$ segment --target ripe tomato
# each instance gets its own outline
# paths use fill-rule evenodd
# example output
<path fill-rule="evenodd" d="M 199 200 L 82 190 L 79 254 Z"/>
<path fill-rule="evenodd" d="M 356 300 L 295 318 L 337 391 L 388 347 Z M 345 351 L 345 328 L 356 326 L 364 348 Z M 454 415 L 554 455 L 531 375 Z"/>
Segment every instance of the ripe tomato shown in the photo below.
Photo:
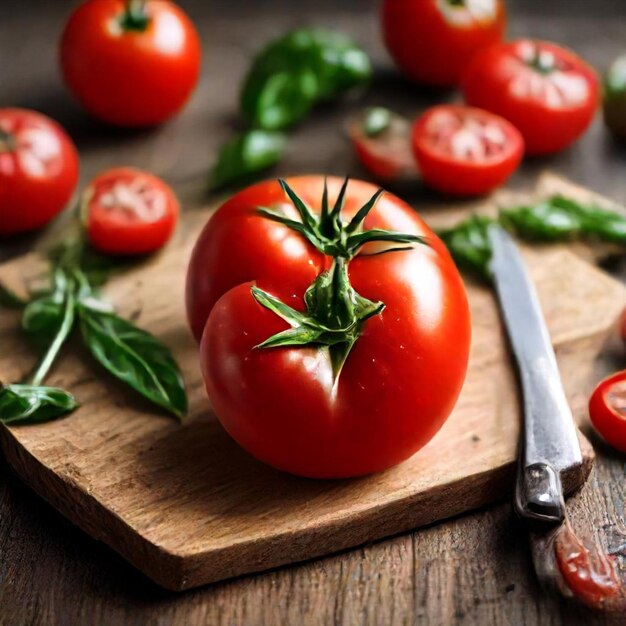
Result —
<path fill-rule="evenodd" d="M 46 224 L 66 206 L 74 191 L 78 178 L 78 156 L 75 146 L 62 128 L 50 118 L 30 110 L 11 108 L 0 109 L 0 237 L 36 229 Z"/>
<path fill-rule="evenodd" d="M 463 79 L 462 87 L 467 103 L 495 112 L 511 122 L 523 133 L 527 154 L 536 155 L 556 152 L 570 145 L 585 131 L 593 119 L 599 100 L 598 79 L 593 69 L 572 52 L 555 44 L 543 41 L 519 40 L 494 46 L 476 55 L 468 67 Z"/>
<path fill-rule="evenodd" d="M 163 246 L 172 235 L 178 218 L 179 204 L 172 190 L 159 178 L 147 172 L 131 168 L 122 167 L 109 170 L 93 179 L 83 194 L 81 205 L 81 211 L 87 235 L 91 245 L 102 252 L 113 255 L 133 255 L 150 253 Z"/>
<path fill-rule="evenodd" d="M 441 427 L 455 403 L 466 372 L 470 337 L 470 317 L 463 283 L 445 247 L 408 205 L 390 193 L 382 196 L 354 234 L 367 237 L 371 229 L 389 229 L 426 237 L 429 245 L 382 244 L 397 250 L 382 253 L 379 243 L 369 243 L 351 261 L 327 256 L 328 248 L 312 244 L 306 236 L 274 220 L 299 217 L 277 182 L 269 181 L 246 188 L 220 207 L 205 227 L 196 244 L 189 267 L 187 283 L 187 309 L 196 338 L 202 331 L 201 362 L 207 391 L 218 418 L 234 439 L 254 456 L 279 469 L 310 477 L 349 477 L 378 471 L 403 461 L 427 443 Z M 297 345 L 258 348 L 276 333 L 287 330 L 288 337 L 310 333 L 304 321 L 291 330 L 285 308 L 292 307 L 291 315 L 303 315 L 305 290 L 315 281 L 306 298 L 306 309 L 333 316 L 370 310 L 370 314 L 348 329 L 357 336 L 338 374 L 336 357 L 345 347 L 340 343 L 328 345 L 339 332 L 330 320 L 319 339 Z M 322 215 L 324 179 L 318 175 L 289 178 L 288 184 L 317 217 L 313 220 L 335 245 Z M 372 184 L 353 180 L 348 186 L 340 232 L 349 233 L 346 224 L 377 190 Z M 280 315 L 261 302 L 259 291 L 285 303 Z M 338 178 L 328 178 L 328 196 L 333 203 L 342 185 Z M 258 206 L 270 208 L 278 218 L 271 219 L 259 212 Z"/>
<path fill-rule="evenodd" d="M 400 70 L 411 80 L 437 86 L 452 86 L 458 84 L 466 65 L 475 53 L 492 44 L 501 41 L 505 26 L 505 13 L 503 0 L 384 0 L 382 7 L 382 25 L 385 44 Z"/>
<path fill-rule="evenodd" d="M 156 125 L 173 116 L 186 102 L 197 82 L 200 64 L 200 42 L 192 22 L 182 10 L 173 3 L 163 0 L 88 0 L 74 11 L 65 28 L 61 42 L 61 64 L 66 83 L 87 111 L 102 121 L 119 126 L 135 127 Z"/>
<path fill-rule="evenodd" d="M 518 130 L 503 118 L 480 109 L 457 105 L 440 105 L 428 109 L 415 123 L 412 133 L 413 148 L 424 182 L 435 189 L 448 194 L 469 196 L 485 194 L 506 181 L 519 165 L 523 154 L 523 140 Z"/>
<path fill-rule="evenodd" d="M 352 121 L 349 126 L 348 130 L 357 157 L 364 167 L 376 178 L 386 181 L 395 181 L 416 178 L 417 174 L 417 168 L 411 147 L 410 138 L 410 122 L 405 118 L 384 108 L 376 107 L 367 110 Z"/>
<path fill-rule="evenodd" d="M 594 391 L 589 402 L 589 411 L 592 424 L 606 441 L 617 450 L 626 453 L 626 371 L 621 371 L 601 381 Z"/>

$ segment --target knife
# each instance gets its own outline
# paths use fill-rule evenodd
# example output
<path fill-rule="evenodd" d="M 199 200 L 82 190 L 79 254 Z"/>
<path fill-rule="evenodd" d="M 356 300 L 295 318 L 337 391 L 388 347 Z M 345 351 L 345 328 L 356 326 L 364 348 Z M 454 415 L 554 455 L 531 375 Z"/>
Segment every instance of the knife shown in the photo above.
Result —
<path fill-rule="evenodd" d="M 517 514 L 529 525 L 535 568 L 542 582 L 554 583 L 554 564 L 546 562 L 546 541 L 565 520 L 564 485 L 578 485 L 582 483 L 584 474 L 580 447 L 573 418 L 562 384 L 555 355 L 542 313 L 538 297 L 518 247 L 506 230 L 495 224 L 489 227 L 488 235 L 492 250 L 490 267 L 503 319 L 517 365 L 523 400 L 523 423 L 514 504 Z"/>

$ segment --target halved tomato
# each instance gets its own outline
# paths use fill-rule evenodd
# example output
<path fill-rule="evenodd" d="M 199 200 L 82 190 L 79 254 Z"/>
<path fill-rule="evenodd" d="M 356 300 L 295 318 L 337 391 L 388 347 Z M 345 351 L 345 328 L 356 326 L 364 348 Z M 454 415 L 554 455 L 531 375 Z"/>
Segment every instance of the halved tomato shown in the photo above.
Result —
<path fill-rule="evenodd" d="M 429 109 L 415 122 L 412 133 L 412 141 L 415 156 L 424 181 L 427 185 L 441 192 L 454 195 L 473 196 L 485 194 L 506 181 L 519 165 L 523 154 L 524 144 L 521 134 L 514 126 L 501 117 L 477 108 L 458 105 L 440 105 Z"/>
<path fill-rule="evenodd" d="M 81 210 L 88 238 L 93 247 L 107 254 L 118 255 L 132 255 L 149 253 L 163 246 L 172 234 L 178 218 L 179 204 L 172 190 L 162 180 L 148 172 L 126 167 L 110 169 L 96 177 L 85 190 L 81 203 Z"/>
<path fill-rule="evenodd" d="M 411 124 L 408 119 L 385 108 L 379 107 L 374 107 L 364 111 L 351 121 L 348 130 L 357 157 L 364 167 L 374 176 L 378 179 L 386 181 L 393 181 L 416 178 L 417 174 L 417 167 L 411 146 L 410 137 Z"/>
<path fill-rule="evenodd" d="M 626 371 L 621 371 L 606 378 L 597 385 L 589 401 L 589 410 L 591 422 L 599 433 L 611 446 L 620 451 L 626 453 Z"/>

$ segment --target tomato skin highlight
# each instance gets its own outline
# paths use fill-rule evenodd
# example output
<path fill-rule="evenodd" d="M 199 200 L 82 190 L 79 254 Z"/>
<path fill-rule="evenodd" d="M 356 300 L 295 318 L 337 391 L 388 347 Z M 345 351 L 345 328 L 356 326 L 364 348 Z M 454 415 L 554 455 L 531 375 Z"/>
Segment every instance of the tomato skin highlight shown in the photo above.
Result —
<path fill-rule="evenodd" d="M 79 162 L 76 147 L 61 126 L 46 116 L 31 110 L 15 108 L 0 108 L 0 131 L 8 135 L 6 142 L 0 137 L 0 238 L 41 228 L 65 208 L 72 196 L 78 182 Z"/>
<path fill-rule="evenodd" d="M 589 400 L 589 413 L 592 424 L 607 443 L 622 453 L 626 453 L 626 411 L 621 412 L 612 404 L 618 400 L 611 395 L 619 393 L 620 399 L 626 396 L 626 371 L 621 371 L 606 378 L 597 385 Z"/>
<path fill-rule="evenodd" d="M 429 109 L 415 122 L 412 132 L 412 141 L 414 153 L 424 182 L 429 186 L 443 193 L 460 196 L 478 196 L 486 194 L 504 183 L 518 167 L 523 155 L 524 143 L 519 131 L 503 118 L 480 109 L 458 105 L 439 105 Z M 504 144 L 498 155 L 472 159 L 446 153 L 437 147 L 430 128 L 438 117 L 449 116 L 464 125 L 478 121 L 487 128 L 495 129 L 502 137 Z M 450 143 L 454 142 L 454 137 L 465 131 L 462 125 L 457 134 L 451 137 Z"/>
<path fill-rule="evenodd" d="M 83 194 L 81 210 L 88 239 L 92 247 L 106 254 L 113 255 L 140 255 L 153 252 L 163 246 L 173 234 L 179 216 L 179 203 L 170 187 L 157 177 L 148 172 L 126 167 L 112 169 L 102 173 L 92 180 Z M 145 217 L 133 214 L 133 202 L 141 201 L 142 196 L 149 197 L 158 208 L 158 214 Z M 124 209 L 119 209 L 117 201 L 126 204 Z"/>
<path fill-rule="evenodd" d="M 493 46 L 476 55 L 465 72 L 462 83 L 463 94 L 467 103 L 493 112 L 512 122 L 523 135 L 528 155 L 550 154 L 565 149 L 580 137 L 590 125 L 598 107 L 600 97 L 599 82 L 595 71 L 572 51 L 552 43 L 543 41 L 519 40 Z M 529 66 L 523 58 L 537 54 L 556 61 L 556 71 L 542 72 Z"/>
<path fill-rule="evenodd" d="M 381 13 L 382 27 L 386 47 L 401 71 L 410 80 L 429 85 L 447 87 L 459 84 L 464 70 L 473 55 L 484 48 L 502 40 L 506 21 L 504 3 L 500 0 L 493 0 L 493 14 L 481 17 L 468 17 L 465 24 L 456 24 L 454 19 L 447 16 L 441 5 L 446 5 L 446 0 L 384 0 Z M 453 10 L 449 4 L 445 9 Z"/>
<path fill-rule="evenodd" d="M 430 440 L 447 419 L 457 399 L 466 373 L 470 340 L 470 316 L 464 285 L 444 245 L 407 204 L 386 193 L 366 219 L 365 228 L 386 228 L 426 236 L 431 246 L 419 245 L 407 250 L 355 257 L 347 266 L 351 283 L 361 296 L 386 303 L 383 312 L 365 321 L 362 330 L 335 383 L 325 348 L 309 347 L 254 348 L 272 335 L 289 327 L 287 323 L 254 300 L 250 290 L 253 283 L 297 309 L 304 310 L 303 294 L 310 283 L 332 261 L 300 238 L 301 248 L 297 248 L 298 234 L 255 213 L 256 207 L 285 202 L 280 188 L 275 181 L 255 185 L 234 196 L 217 211 L 199 239 L 190 264 L 187 289 L 189 319 L 199 325 L 205 320 L 200 349 L 201 365 L 209 398 L 218 418 L 233 438 L 253 456 L 283 471 L 315 478 L 341 478 L 381 471 L 408 458 Z M 286 182 L 313 208 L 318 210 L 324 180 L 319 175 L 290 178 Z M 350 181 L 343 215 L 345 221 L 372 196 L 377 187 L 360 181 Z M 240 227 L 248 228 L 247 243 L 255 249 L 240 257 L 235 235 Z M 335 199 L 342 180 L 328 178 L 330 201 Z M 208 274 L 222 272 L 219 282 L 202 275 L 201 268 Z M 225 248 L 228 240 L 237 245 L 237 252 Z M 256 240 L 249 234 L 258 231 Z"/>
<path fill-rule="evenodd" d="M 145 30 L 124 30 L 120 24 L 125 8 L 124 0 L 87 0 L 72 13 L 63 33 L 60 46 L 61 67 L 67 85 L 87 111 L 96 118 L 110 124 L 125 127 L 140 127 L 157 125 L 170 118 L 182 108 L 193 91 L 199 76 L 201 51 L 199 37 L 189 17 L 176 4 L 163 0 L 147 0 L 145 7 L 149 20 Z"/>

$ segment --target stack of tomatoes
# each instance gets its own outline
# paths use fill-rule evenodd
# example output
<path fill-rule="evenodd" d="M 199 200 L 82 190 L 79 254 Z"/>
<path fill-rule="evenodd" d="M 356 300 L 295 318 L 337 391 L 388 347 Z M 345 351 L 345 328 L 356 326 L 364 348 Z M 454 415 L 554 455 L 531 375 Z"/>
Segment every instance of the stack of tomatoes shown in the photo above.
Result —
<path fill-rule="evenodd" d="M 486 193 L 505 182 L 517 168 L 524 154 L 531 156 L 551 154 L 569 146 L 581 136 L 593 119 L 599 100 L 598 79 L 593 69 L 574 53 L 553 43 L 528 39 L 504 42 L 505 12 L 503 0 L 384 0 L 382 7 L 382 26 L 387 47 L 398 66 L 409 79 L 424 84 L 442 87 L 460 86 L 467 105 L 439 105 L 428 110 L 414 123 L 410 136 L 401 132 L 399 122 L 368 133 L 368 124 L 354 124 L 351 130 L 359 158 L 373 173 L 391 178 L 416 166 L 426 184 L 444 193 L 472 196 Z"/>

